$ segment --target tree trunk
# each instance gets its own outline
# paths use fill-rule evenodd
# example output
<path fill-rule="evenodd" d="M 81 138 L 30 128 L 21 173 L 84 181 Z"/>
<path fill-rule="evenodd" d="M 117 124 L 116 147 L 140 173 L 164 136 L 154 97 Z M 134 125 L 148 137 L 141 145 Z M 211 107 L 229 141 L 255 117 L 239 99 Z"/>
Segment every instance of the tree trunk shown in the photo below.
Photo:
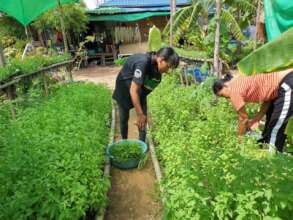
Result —
<path fill-rule="evenodd" d="M 176 9 L 176 0 L 170 0 L 170 7 L 171 5 L 170 10 L 170 45 L 172 48 L 173 44 L 173 37 L 174 39 L 173 33 L 173 29 L 174 17 Z"/>
<path fill-rule="evenodd" d="M 28 28 L 29 27 L 25 26 L 25 32 L 27 39 L 28 41 L 29 39 L 29 33 Z"/>
<path fill-rule="evenodd" d="M 61 28 L 63 37 L 64 47 L 66 54 L 68 51 L 68 44 L 66 34 L 66 32 L 64 20 L 64 15 L 62 6 L 60 2 L 60 0 L 57 0 L 59 13 L 61 15 L 59 16 L 60 20 Z"/>
<path fill-rule="evenodd" d="M 264 42 L 265 42 L 266 39 L 265 34 L 265 27 L 260 18 L 261 18 L 263 8 L 262 5 L 262 0 L 258 0 L 257 10 L 256 23 L 255 21 L 256 25 L 256 38 L 254 44 L 254 49 L 258 48 L 257 47 L 257 40 Z"/>
<path fill-rule="evenodd" d="M 237 48 L 236 52 L 237 56 L 240 56 L 241 52 L 241 46 L 242 48 L 241 43 L 241 41 L 237 40 Z M 241 11 L 239 8 L 237 11 L 237 23 L 239 24 L 240 23 Z"/>
<path fill-rule="evenodd" d="M 46 47 L 45 42 L 43 36 L 42 30 L 37 30 L 38 38 L 38 39 L 40 42 L 42 46 L 42 47 Z"/>
<path fill-rule="evenodd" d="M 220 41 L 220 24 L 221 6 L 221 0 L 216 0 L 216 26 L 215 39 L 214 56 L 214 60 L 213 64 L 214 70 L 214 74 L 216 74 L 219 78 L 220 73 L 219 66 L 219 59 Z"/>
<path fill-rule="evenodd" d="M 0 67 L 3 67 L 5 64 L 5 60 L 3 50 L 1 43 L 0 44 Z"/>
<path fill-rule="evenodd" d="M 68 33 L 67 35 L 68 45 L 70 50 L 70 45 L 73 45 L 72 36 L 74 36 L 74 33 Z"/>

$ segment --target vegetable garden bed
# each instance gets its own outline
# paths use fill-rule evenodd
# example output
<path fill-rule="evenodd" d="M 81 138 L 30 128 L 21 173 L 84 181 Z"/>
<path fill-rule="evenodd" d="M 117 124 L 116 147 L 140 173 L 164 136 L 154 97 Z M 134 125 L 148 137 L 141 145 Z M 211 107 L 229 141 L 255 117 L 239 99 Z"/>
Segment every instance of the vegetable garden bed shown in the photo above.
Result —
<path fill-rule="evenodd" d="M 162 194 L 162 200 L 164 204 L 164 219 L 172 220 L 180 219 L 290 219 L 293 214 L 293 187 L 293 157 L 284 155 L 269 156 L 267 149 L 261 150 L 254 139 L 246 136 L 241 144 L 237 137 L 237 116 L 228 102 L 223 99 L 215 100 L 211 92 L 212 78 L 202 85 L 186 87 L 180 86 L 177 78 L 172 76 L 164 79 L 156 91 L 151 95 L 150 102 L 153 124 L 152 131 L 157 147 L 158 155 L 163 171 L 163 177 L 160 184 L 163 189 Z"/>
<path fill-rule="evenodd" d="M 107 201 L 106 194 L 109 188 L 109 179 L 103 175 L 103 166 L 105 161 L 104 146 L 108 143 L 109 127 L 109 117 L 111 110 L 111 99 L 110 92 L 105 87 L 88 84 L 74 83 L 56 87 L 50 96 L 25 108 L 19 108 L 16 120 L 10 119 L 9 109 L 7 105 L 1 105 L 0 124 L 0 165 L 1 169 L 0 174 L 1 185 L 0 190 L 0 219 L 78 219 L 86 215 L 86 211 L 96 211 L 105 207 Z"/>
<path fill-rule="evenodd" d="M 2 84 L 13 79 L 15 77 L 24 74 L 29 74 L 37 71 L 41 69 L 41 68 L 48 67 L 48 66 L 70 60 L 70 55 L 66 54 L 62 55 L 52 56 L 41 56 L 43 55 L 25 58 L 24 60 L 17 59 L 14 59 L 10 62 L 4 67 L 0 68 L 0 83 Z"/>

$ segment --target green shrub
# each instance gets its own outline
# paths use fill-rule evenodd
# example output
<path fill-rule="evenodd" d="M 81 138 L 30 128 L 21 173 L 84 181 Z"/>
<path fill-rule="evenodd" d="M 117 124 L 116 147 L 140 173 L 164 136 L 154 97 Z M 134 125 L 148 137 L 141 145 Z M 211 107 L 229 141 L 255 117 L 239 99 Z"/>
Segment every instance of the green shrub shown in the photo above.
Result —
<path fill-rule="evenodd" d="M 26 74 L 31 73 L 40 69 L 44 67 L 70 59 L 70 55 L 66 54 L 65 55 L 49 56 L 38 56 L 28 57 L 23 60 L 19 59 L 13 59 L 4 67 L 0 68 L 0 81 L 1 81 L 5 80 L 10 78 L 9 77 L 19 74 Z"/>

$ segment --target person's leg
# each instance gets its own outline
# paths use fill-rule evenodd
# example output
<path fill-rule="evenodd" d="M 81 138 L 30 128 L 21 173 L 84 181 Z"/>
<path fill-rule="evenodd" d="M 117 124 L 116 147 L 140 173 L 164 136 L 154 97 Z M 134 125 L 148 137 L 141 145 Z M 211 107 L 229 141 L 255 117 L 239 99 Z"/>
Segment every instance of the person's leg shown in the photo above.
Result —
<path fill-rule="evenodd" d="M 120 127 L 120 131 L 122 139 L 127 139 L 128 137 L 128 127 L 129 113 L 129 109 L 126 109 L 122 107 L 119 105 L 118 104 L 119 111 Z"/>
<path fill-rule="evenodd" d="M 144 142 L 145 142 L 146 136 L 146 125 L 145 128 L 141 129 L 139 129 L 139 140 L 143 141 Z M 147 115 L 147 104 L 146 100 L 142 102 L 141 103 L 143 112 L 145 115 L 146 117 Z"/>
<path fill-rule="evenodd" d="M 262 138 L 257 141 L 259 143 L 268 143 L 269 138 L 267 137 L 268 135 L 268 130 L 271 118 L 274 108 L 274 102 L 272 102 L 269 107 L 266 113 L 266 119 L 264 128 L 262 134 Z"/>
<path fill-rule="evenodd" d="M 265 139 L 265 142 L 271 145 L 276 146 L 277 150 L 281 152 L 283 151 L 284 144 L 285 142 L 286 136 L 284 132 L 285 129 L 289 119 L 292 115 L 293 111 L 292 96 L 293 78 L 293 77 L 291 77 L 292 79 L 284 80 L 279 90 L 278 97 L 274 102 L 274 108 L 272 114 L 268 123 L 268 126 L 266 131 L 264 135 Z"/>

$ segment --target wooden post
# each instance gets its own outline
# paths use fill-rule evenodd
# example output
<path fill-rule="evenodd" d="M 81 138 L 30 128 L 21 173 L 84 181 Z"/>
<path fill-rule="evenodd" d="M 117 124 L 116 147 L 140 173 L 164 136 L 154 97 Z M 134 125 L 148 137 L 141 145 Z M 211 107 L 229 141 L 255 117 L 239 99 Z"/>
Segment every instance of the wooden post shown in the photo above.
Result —
<path fill-rule="evenodd" d="M 44 40 L 42 31 L 41 30 L 37 30 L 38 38 L 43 48 L 44 47 L 46 46 L 46 45 Z"/>
<path fill-rule="evenodd" d="M 180 81 L 182 86 L 185 86 L 183 74 L 184 74 L 184 68 L 185 67 L 181 68 L 180 75 Z"/>
<path fill-rule="evenodd" d="M 193 69 L 192 77 L 195 84 L 197 83 L 196 78 L 194 72 L 194 66 Z"/>
<path fill-rule="evenodd" d="M 261 16 L 263 12 L 262 9 L 263 11 L 262 1 L 260 0 L 258 0 L 257 11 L 256 19 L 255 23 L 256 29 L 256 34 L 254 44 L 254 50 L 257 49 L 257 40 L 265 42 L 265 32 L 264 25 L 261 21 Z"/>
<path fill-rule="evenodd" d="M 73 81 L 72 70 L 71 72 L 72 68 L 71 67 L 67 67 L 65 68 L 66 72 L 66 77 L 68 81 L 72 82 Z"/>
<path fill-rule="evenodd" d="M 60 16 L 59 16 L 61 27 L 63 38 L 63 40 L 65 52 L 66 54 L 68 51 L 68 43 L 67 39 L 65 26 L 64 19 L 64 14 L 62 6 L 60 2 L 60 0 L 57 0 L 58 8 Z"/>
<path fill-rule="evenodd" d="M 15 93 L 16 91 L 15 85 L 10 85 L 12 86 L 7 87 L 6 91 L 8 99 L 11 101 L 14 99 L 15 99 L 16 95 Z M 17 118 L 16 117 L 16 110 L 13 105 L 12 103 L 11 108 L 11 114 L 13 119 Z"/>
<path fill-rule="evenodd" d="M 184 74 L 186 85 L 187 86 L 189 86 L 190 83 L 189 82 L 187 70 L 187 68 L 184 68 Z"/>
<path fill-rule="evenodd" d="M 3 67 L 5 64 L 5 59 L 2 46 L 0 42 L 0 67 Z"/>
<path fill-rule="evenodd" d="M 174 17 L 176 10 L 176 0 L 170 0 L 170 47 L 173 47 L 173 37 L 174 39 L 173 33 Z"/>
<path fill-rule="evenodd" d="M 25 32 L 27 39 L 28 40 L 29 40 L 29 36 L 28 27 L 27 26 L 23 27 L 25 28 Z"/>
<path fill-rule="evenodd" d="M 43 77 L 44 89 L 44 95 L 46 96 L 50 95 L 49 94 L 48 82 L 47 77 L 45 73 L 43 73 Z"/>
<path fill-rule="evenodd" d="M 213 68 L 214 66 L 214 72 L 218 77 L 220 76 L 219 65 L 219 59 L 220 41 L 220 25 L 221 7 L 221 0 L 216 0 L 216 25 L 215 40 L 214 57 Z"/>

